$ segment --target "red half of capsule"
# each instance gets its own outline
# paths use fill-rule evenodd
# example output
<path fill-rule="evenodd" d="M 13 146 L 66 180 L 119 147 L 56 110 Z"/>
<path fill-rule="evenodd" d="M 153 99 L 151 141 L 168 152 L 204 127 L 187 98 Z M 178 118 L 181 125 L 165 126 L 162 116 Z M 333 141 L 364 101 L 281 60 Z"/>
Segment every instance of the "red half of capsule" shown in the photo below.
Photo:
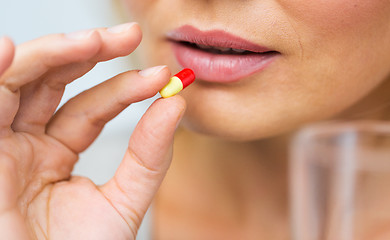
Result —
<path fill-rule="evenodd" d="M 194 74 L 193 70 L 186 68 L 184 69 L 178 73 L 173 76 L 175 76 L 179 78 L 182 82 L 183 86 L 183 89 L 187 87 L 189 85 L 194 82 L 195 78 L 195 74 Z"/>

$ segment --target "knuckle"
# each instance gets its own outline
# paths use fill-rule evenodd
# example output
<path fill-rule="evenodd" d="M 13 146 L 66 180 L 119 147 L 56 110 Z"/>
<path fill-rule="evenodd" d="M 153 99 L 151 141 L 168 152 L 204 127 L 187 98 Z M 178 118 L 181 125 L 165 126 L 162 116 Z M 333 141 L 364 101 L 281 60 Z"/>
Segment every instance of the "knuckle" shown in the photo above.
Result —
<path fill-rule="evenodd" d="M 148 162 L 146 161 L 139 156 L 134 150 L 129 147 L 128 150 L 129 154 L 136 164 L 142 168 L 142 169 L 146 170 L 147 173 L 151 175 L 159 175 L 161 174 L 161 170 L 159 168 L 153 167 L 146 163 Z"/>

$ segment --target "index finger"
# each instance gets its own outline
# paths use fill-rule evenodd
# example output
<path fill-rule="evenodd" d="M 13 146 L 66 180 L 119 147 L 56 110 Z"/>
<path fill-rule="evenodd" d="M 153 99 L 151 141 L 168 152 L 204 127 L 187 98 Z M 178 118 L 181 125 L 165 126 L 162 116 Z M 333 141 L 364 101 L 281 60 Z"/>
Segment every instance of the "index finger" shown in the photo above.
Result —
<path fill-rule="evenodd" d="M 170 73 L 169 69 L 165 65 L 148 69 L 147 76 L 144 72 L 132 71 L 121 74 L 82 93 L 69 101 L 56 113 L 47 126 L 46 133 L 58 140 L 75 152 L 79 153 L 86 149 L 95 139 L 103 128 L 105 124 L 113 118 L 132 103 L 140 101 L 154 96 L 169 81 Z"/>

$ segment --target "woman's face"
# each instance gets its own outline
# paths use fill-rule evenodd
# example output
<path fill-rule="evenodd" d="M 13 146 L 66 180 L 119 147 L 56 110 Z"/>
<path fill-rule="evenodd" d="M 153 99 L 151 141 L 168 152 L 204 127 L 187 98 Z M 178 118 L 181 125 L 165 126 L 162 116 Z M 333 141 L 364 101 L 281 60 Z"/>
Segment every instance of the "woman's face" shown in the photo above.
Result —
<path fill-rule="evenodd" d="M 147 65 L 167 64 L 173 71 L 178 71 L 183 67 L 191 67 L 198 76 L 196 83 L 181 93 L 188 103 L 187 112 L 183 122 L 186 127 L 201 132 L 237 140 L 250 140 L 271 136 L 292 130 L 305 123 L 331 118 L 357 104 L 361 99 L 386 82 L 390 75 L 390 2 L 386 0 L 340 0 L 336 1 L 316 0 L 245 0 L 122 0 L 132 17 L 141 24 L 144 34 L 142 53 Z"/>

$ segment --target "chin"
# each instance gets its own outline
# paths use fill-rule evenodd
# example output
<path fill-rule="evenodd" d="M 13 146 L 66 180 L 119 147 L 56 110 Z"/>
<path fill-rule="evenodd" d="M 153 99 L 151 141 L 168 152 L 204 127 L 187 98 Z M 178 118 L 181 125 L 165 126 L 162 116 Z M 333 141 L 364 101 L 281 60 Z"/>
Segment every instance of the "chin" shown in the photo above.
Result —
<path fill-rule="evenodd" d="M 232 119 L 229 120 L 225 118 L 223 124 L 219 124 L 214 120 L 207 118 L 189 116 L 187 115 L 182 119 L 181 127 L 189 131 L 195 132 L 199 134 L 221 139 L 229 141 L 248 142 L 260 140 L 279 136 L 290 131 L 287 129 L 279 129 L 264 127 L 258 126 L 260 125 L 252 126 L 244 123 L 232 122 L 231 124 Z"/>
<path fill-rule="evenodd" d="M 229 141 L 245 142 L 254 141 L 270 138 L 282 135 L 292 131 L 297 127 L 290 124 L 293 122 L 283 122 L 283 118 L 269 118 L 261 117 L 261 112 L 251 111 L 248 109 L 236 109 L 233 107 L 229 109 L 224 109 L 223 107 L 200 101 L 197 104 L 195 100 L 187 99 L 187 109 L 185 114 L 181 123 L 181 127 L 192 132 Z"/>

